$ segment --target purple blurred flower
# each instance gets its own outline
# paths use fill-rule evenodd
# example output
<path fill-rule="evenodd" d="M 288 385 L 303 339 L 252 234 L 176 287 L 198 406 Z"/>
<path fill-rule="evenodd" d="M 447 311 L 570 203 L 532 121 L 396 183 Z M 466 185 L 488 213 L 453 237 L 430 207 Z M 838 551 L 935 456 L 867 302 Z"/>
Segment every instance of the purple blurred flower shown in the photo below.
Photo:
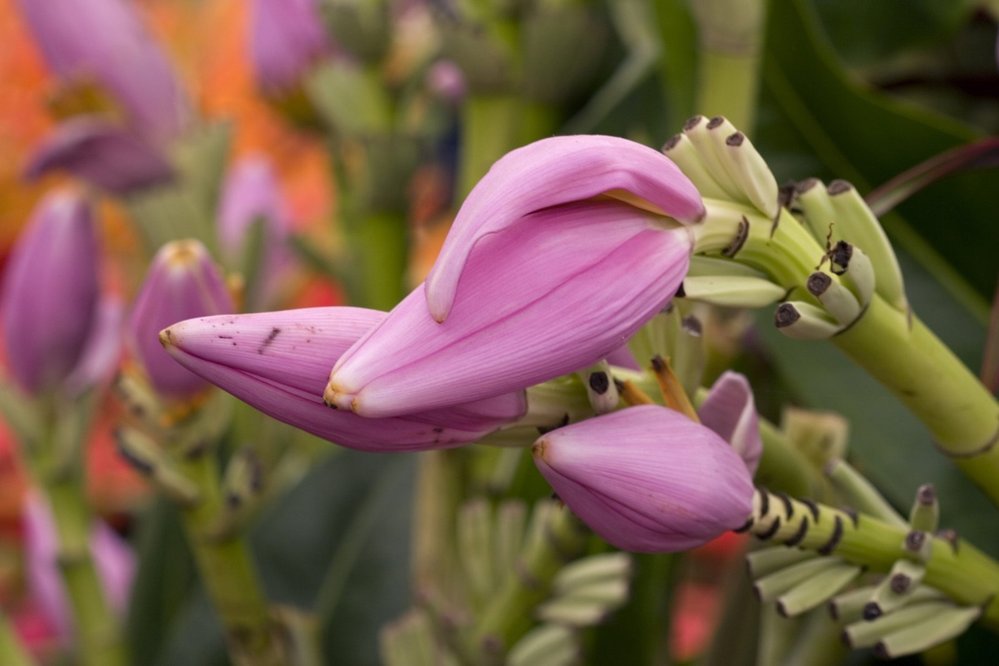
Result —
<path fill-rule="evenodd" d="M 80 361 L 97 317 L 99 296 L 98 279 L 98 245 L 97 232 L 89 203 L 76 193 L 59 192 L 46 196 L 37 207 L 26 229 L 14 247 L 0 292 L 0 323 L 11 373 L 26 391 L 36 394 L 54 389 L 63 383 Z"/>
<path fill-rule="evenodd" d="M 317 61 L 332 54 L 335 49 L 320 17 L 317 0 L 253 0 L 250 24 L 250 58 L 258 84 L 268 94 L 283 93 L 300 85 L 301 80 Z"/>
<path fill-rule="evenodd" d="M 18 0 L 21 12 L 51 71 L 68 85 L 96 84 L 113 97 L 125 114 L 127 124 L 140 135 L 154 142 L 166 141 L 177 137 L 190 121 L 190 103 L 168 60 L 143 25 L 132 4 L 126 0 Z"/>
<path fill-rule="evenodd" d="M 232 168 L 227 176 L 221 197 L 218 219 L 218 232 L 222 250 L 229 264 L 237 266 L 246 274 L 249 268 L 255 275 L 252 292 L 248 297 L 249 309 L 265 304 L 272 298 L 283 272 L 292 265 L 293 256 L 286 242 L 291 229 L 287 204 L 280 190 L 275 173 L 269 161 L 262 156 L 251 156 L 243 159 Z M 262 251 L 258 266 L 250 267 L 238 265 L 256 223 L 263 224 Z"/>
<path fill-rule="evenodd" d="M 73 631 L 71 615 L 60 575 L 56 527 L 50 510 L 44 499 L 35 493 L 31 493 L 26 497 L 24 519 L 28 572 L 29 590 L 63 642 L 67 643 L 72 639 Z M 112 608 L 120 615 L 124 615 L 136 566 L 134 555 L 126 543 L 101 521 L 92 528 L 90 539 L 91 553 L 106 594 Z"/>
<path fill-rule="evenodd" d="M 98 117 L 88 116 L 67 120 L 36 149 L 24 171 L 27 178 L 36 179 L 51 171 L 63 169 L 100 188 L 116 194 L 125 194 L 173 179 L 174 170 L 163 152 L 132 132 Z"/>
<path fill-rule="evenodd" d="M 129 322 L 129 341 L 134 355 L 145 371 L 151 383 L 161 394 L 174 398 L 188 398 L 206 387 L 204 380 L 185 369 L 170 357 L 162 348 L 159 341 L 159 331 L 172 323 L 193 317 L 232 312 L 235 308 L 221 273 L 202 244 L 194 239 L 170 242 L 162 247 L 155 257 L 136 300 Z"/>
<path fill-rule="evenodd" d="M 465 404 L 398 418 L 367 419 L 348 412 L 329 410 L 320 398 L 330 365 L 356 340 L 386 317 L 384 312 L 346 307 L 326 307 L 275 312 L 201 318 L 177 323 L 163 331 L 161 338 L 168 352 L 185 367 L 265 413 L 337 444 L 362 450 L 401 451 L 451 447 L 476 440 L 505 424 L 519 419 L 527 409 L 523 392 L 505 394 L 475 403 Z"/>
<path fill-rule="evenodd" d="M 753 491 L 751 476 L 740 456 L 713 431 L 672 410 L 652 405 L 634 407 L 597 417 L 550 432 L 536 442 L 533 449 L 535 463 L 561 500 L 602 538 L 621 549 L 638 552 L 670 552 L 695 548 L 730 530 L 743 526 L 751 512 Z"/>
<path fill-rule="evenodd" d="M 461 68 L 454 62 L 450 60 L 441 60 L 434 63 L 427 72 L 426 83 L 429 89 L 437 96 L 450 104 L 457 105 L 464 99 L 467 93 L 467 84 Z"/>
<path fill-rule="evenodd" d="M 698 414 L 703 425 L 711 429 L 731 445 L 736 452 L 743 460 L 751 475 L 756 472 L 763 450 L 763 446 L 759 428 L 758 415 L 754 404 L 752 389 L 744 375 L 726 370 L 716 381 L 698 410 Z"/>
<path fill-rule="evenodd" d="M 646 321 L 667 304 L 686 273 L 692 246 L 689 231 L 680 223 L 698 220 L 704 212 L 700 197 L 691 182 L 663 154 L 621 138 L 574 135 L 543 140 L 517 150 L 498 161 L 471 193 L 459 212 L 427 282 L 404 299 L 383 322 L 345 353 L 334 368 L 324 396 L 329 404 L 370 417 L 395 416 L 520 389 L 587 366 L 618 348 Z"/>

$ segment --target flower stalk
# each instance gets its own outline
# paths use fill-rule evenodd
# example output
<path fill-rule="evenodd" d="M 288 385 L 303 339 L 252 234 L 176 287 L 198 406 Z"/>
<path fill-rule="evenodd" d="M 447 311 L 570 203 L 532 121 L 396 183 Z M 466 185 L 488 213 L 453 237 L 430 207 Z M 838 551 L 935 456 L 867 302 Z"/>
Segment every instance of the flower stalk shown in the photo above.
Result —
<path fill-rule="evenodd" d="M 80 647 L 81 663 L 88 666 L 113 666 L 127 662 L 118 622 L 109 604 L 90 549 L 91 527 L 93 520 L 85 495 L 80 456 L 82 440 L 86 427 L 73 413 L 47 420 L 40 437 L 34 442 L 24 440 L 22 449 L 33 480 L 48 503 L 55 523 L 59 567 Z"/>
<path fill-rule="evenodd" d="M 993 628 L 999 627 L 999 563 L 964 540 L 950 540 L 921 532 L 911 532 L 907 526 L 891 524 L 864 514 L 854 514 L 825 505 L 772 494 L 762 489 L 757 489 L 752 514 L 746 528 L 761 539 L 791 545 L 826 556 L 834 555 L 848 563 L 865 567 L 869 570 L 888 573 L 899 560 L 923 559 L 925 570 L 922 583 L 942 591 L 957 603 L 982 608 L 982 621 Z M 923 551 L 921 556 L 912 550 L 916 541 L 921 541 Z M 920 539 L 911 538 L 912 533 L 923 535 Z"/>
<path fill-rule="evenodd" d="M 286 664 L 287 660 L 275 630 L 277 625 L 270 615 L 259 578 L 252 561 L 247 543 L 241 534 L 218 536 L 216 531 L 225 508 L 217 460 L 213 451 L 203 451 L 192 457 L 187 456 L 175 458 L 177 469 L 199 489 L 198 501 L 181 508 L 184 527 L 204 585 L 222 620 L 231 657 L 237 665 L 257 666 Z"/>

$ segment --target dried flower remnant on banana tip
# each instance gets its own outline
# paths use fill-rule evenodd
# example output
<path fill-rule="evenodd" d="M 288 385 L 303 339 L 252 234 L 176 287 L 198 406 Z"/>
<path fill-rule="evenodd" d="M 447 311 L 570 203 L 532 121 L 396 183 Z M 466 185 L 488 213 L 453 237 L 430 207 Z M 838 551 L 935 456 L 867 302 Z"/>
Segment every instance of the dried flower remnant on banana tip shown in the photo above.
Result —
<path fill-rule="evenodd" d="M 364 418 L 350 412 L 331 410 L 322 403 L 321 394 L 330 368 L 345 350 L 386 317 L 384 312 L 354 307 L 326 307 L 262 313 L 205 317 L 175 323 L 160 333 L 160 340 L 172 358 L 196 374 L 270 416 L 332 442 L 355 449 L 375 451 L 403 451 L 445 448 L 473 442 L 502 426 L 520 419 L 527 410 L 524 392 L 512 392 L 469 403 L 457 404 L 393 418 Z"/>
<path fill-rule="evenodd" d="M 693 240 L 686 226 L 700 219 L 704 212 L 697 190 L 670 161 L 657 151 L 627 140 L 600 136 L 567 136 L 543 140 L 514 151 L 499 160 L 465 200 L 427 282 L 404 299 L 384 320 L 341 357 L 331 374 L 324 396 L 328 404 L 366 416 L 392 416 L 521 389 L 590 365 L 620 347 L 645 321 L 661 310 L 678 287 L 688 267 Z"/>

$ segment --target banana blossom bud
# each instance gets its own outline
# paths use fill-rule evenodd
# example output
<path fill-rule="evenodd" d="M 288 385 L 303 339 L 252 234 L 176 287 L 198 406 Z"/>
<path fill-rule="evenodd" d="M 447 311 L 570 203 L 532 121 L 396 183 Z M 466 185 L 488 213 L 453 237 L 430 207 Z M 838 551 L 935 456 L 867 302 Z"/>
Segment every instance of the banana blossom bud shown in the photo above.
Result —
<path fill-rule="evenodd" d="M 359 338 L 386 318 L 384 312 L 350 307 L 326 307 L 274 312 L 200 318 L 177 323 L 162 331 L 161 339 L 169 354 L 185 367 L 270 416 L 335 443 L 355 449 L 378 451 L 404 451 L 451 447 L 476 440 L 494 430 L 523 416 L 527 408 L 524 392 L 510 393 L 469 404 L 456 405 L 397 418 L 367 419 L 346 411 L 332 411 L 322 403 L 321 395 L 329 367 Z"/>
<path fill-rule="evenodd" d="M 133 355 L 145 371 L 150 382 L 162 395 L 181 399 L 190 397 L 207 387 L 206 382 L 177 363 L 164 352 L 159 343 L 159 331 L 171 323 L 192 317 L 232 312 L 235 308 L 221 274 L 205 248 L 200 242 L 192 240 L 170 242 L 162 247 L 155 257 L 135 303 L 128 325 L 129 341 Z"/>
<path fill-rule="evenodd" d="M 532 449 L 536 465 L 561 500 L 598 535 L 620 549 L 638 552 L 673 552 L 698 547 L 729 530 L 743 526 L 751 512 L 754 489 L 748 468 L 735 450 L 714 431 L 673 410 L 654 405 L 642 405 L 593 418 L 552 431 L 537 440 Z"/>
<path fill-rule="evenodd" d="M 99 305 L 98 264 L 99 256 L 97 232 L 90 204 L 79 195 L 70 192 L 48 194 L 37 207 L 23 234 L 13 248 L 0 292 L 0 320 L 10 372 L 24 390 L 34 394 L 51 390 L 64 383 L 81 361 L 96 323 Z"/>
<path fill-rule="evenodd" d="M 593 364 L 622 345 L 639 327 L 667 304 L 686 273 L 693 242 L 684 224 L 695 221 L 704 213 L 700 198 L 692 183 L 661 153 L 621 138 L 571 135 L 543 140 L 512 152 L 497 162 L 471 193 L 460 210 L 427 282 L 409 295 L 381 323 L 342 356 L 333 370 L 324 396 L 328 404 L 370 417 L 394 416 L 517 390 Z"/>

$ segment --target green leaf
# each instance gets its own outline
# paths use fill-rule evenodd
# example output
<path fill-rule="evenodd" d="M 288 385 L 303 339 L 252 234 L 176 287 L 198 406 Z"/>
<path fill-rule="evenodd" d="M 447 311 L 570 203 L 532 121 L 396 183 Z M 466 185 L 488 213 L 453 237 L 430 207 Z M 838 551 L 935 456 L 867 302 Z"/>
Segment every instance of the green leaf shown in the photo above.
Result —
<path fill-rule="evenodd" d="M 866 88 L 848 76 L 822 32 L 813 8 L 804 0 L 792 0 L 771 11 L 764 69 L 766 111 L 760 114 L 760 135 L 757 144 L 768 160 L 774 155 L 773 164 L 779 180 L 810 175 L 851 180 L 863 193 L 932 156 L 979 137 L 970 125 Z M 995 260 L 988 252 L 972 252 L 968 248 L 988 246 L 994 239 L 991 211 L 995 205 L 991 194 L 999 185 L 999 173 L 993 170 L 963 174 L 933 186 L 900 206 L 902 218 L 890 217 L 885 223 L 890 237 L 930 264 L 938 257 L 965 280 L 980 300 L 991 296 L 995 278 Z"/>
<path fill-rule="evenodd" d="M 126 627 L 126 638 L 134 664 L 152 664 L 167 640 L 175 619 L 185 610 L 190 593 L 197 588 L 194 566 L 176 507 L 165 498 L 158 498 L 141 516 L 137 523 L 140 527 L 137 539 L 138 570 L 133 584 Z"/>

